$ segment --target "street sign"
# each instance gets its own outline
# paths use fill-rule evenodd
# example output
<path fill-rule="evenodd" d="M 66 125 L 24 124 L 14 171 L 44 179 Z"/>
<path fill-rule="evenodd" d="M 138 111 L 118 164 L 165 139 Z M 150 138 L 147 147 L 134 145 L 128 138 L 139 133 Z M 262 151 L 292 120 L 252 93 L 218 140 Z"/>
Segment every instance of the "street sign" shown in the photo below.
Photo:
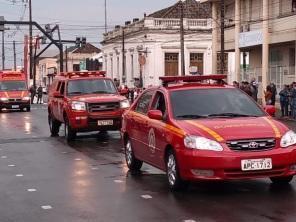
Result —
<path fill-rule="evenodd" d="M 82 70 L 86 70 L 86 61 L 80 61 L 80 72 Z"/>
<path fill-rule="evenodd" d="M 0 16 L 0 23 L 6 21 L 4 19 L 4 16 Z M 4 24 L 2 25 L 0 24 L 0 32 L 4 31 Z"/>

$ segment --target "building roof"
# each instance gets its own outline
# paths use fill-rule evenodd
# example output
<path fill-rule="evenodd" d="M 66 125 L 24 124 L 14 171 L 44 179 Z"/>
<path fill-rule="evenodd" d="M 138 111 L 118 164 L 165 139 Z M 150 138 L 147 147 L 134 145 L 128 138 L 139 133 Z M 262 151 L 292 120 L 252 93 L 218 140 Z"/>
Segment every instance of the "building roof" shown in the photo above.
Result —
<path fill-rule="evenodd" d="M 186 0 L 183 2 L 184 6 L 184 18 L 195 19 L 204 19 L 211 18 L 211 7 L 210 3 L 201 3 L 195 0 Z M 179 0 L 178 3 L 174 4 L 174 5 L 164 9 L 155 12 L 149 15 L 149 17 L 158 18 L 179 18 L 180 16 L 181 4 L 182 4 Z"/>
<path fill-rule="evenodd" d="M 73 53 L 80 53 L 87 54 L 100 53 L 101 51 L 100 49 L 89 43 L 86 44 L 86 45 L 79 48 L 74 49 L 72 52 Z"/>

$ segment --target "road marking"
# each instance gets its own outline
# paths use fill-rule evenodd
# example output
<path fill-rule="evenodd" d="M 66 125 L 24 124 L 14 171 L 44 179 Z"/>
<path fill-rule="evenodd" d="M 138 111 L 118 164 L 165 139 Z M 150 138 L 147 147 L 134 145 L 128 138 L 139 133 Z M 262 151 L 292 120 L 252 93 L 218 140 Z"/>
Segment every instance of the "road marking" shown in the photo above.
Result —
<path fill-rule="evenodd" d="M 23 174 L 17 174 L 16 177 L 23 177 Z"/>
<path fill-rule="evenodd" d="M 140 196 L 144 199 L 152 199 L 152 196 L 148 195 L 142 195 Z"/>
<path fill-rule="evenodd" d="M 2 159 L 7 159 L 7 156 L 1 156 Z"/>
<path fill-rule="evenodd" d="M 188 220 L 183 220 L 183 222 L 197 222 L 195 220 L 191 219 L 186 219 Z"/>
<path fill-rule="evenodd" d="M 47 210 L 52 209 L 52 206 L 48 205 L 43 205 L 45 206 L 41 206 L 42 209 Z"/>
<path fill-rule="evenodd" d="M 90 169 L 95 170 L 99 170 L 99 168 L 97 167 L 93 167 Z"/>
<path fill-rule="evenodd" d="M 76 158 L 75 161 L 81 161 L 81 159 L 80 158 Z"/>
<path fill-rule="evenodd" d="M 115 183 L 123 183 L 125 181 L 119 180 L 114 180 Z"/>
<path fill-rule="evenodd" d="M 36 192 L 38 190 L 36 189 L 27 189 L 28 192 Z"/>
<path fill-rule="evenodd" d="M 17 165 L 10 164 L 12 165 L 8 165 L 8 167 L 15 167 Z"/>

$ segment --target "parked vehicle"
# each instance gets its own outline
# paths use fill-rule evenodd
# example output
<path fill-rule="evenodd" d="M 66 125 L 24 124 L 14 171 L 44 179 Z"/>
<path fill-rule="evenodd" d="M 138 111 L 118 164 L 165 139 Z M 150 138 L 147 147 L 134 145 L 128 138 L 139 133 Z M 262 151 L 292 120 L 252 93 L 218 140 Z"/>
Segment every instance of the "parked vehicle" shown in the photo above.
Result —
<path fill-rule="evenodd" d="M 126 108 L 130 106 L 129 102 L 126 97 L 120 96 L 115 86 L 113 81 L 105 76 L 105 72 L 75 72 L 71 73 L 63 73 L 55 78 L 49 90 L 48 111 L 48 118 L 51 134 L 53 137 L 58 135 L 61 124 L 64 124 L 65 128 L 65 136 L 68 141 L 75 139 L 77 133 L 82 132 L 120 130 L 122 121 L 122 114 Z"/>
<path fill-rule="evenodd" d="M 30 111 L 30 97 L 26 80 L 26 77 L 24 73 L 11 71 L 6 71 L 4 72 L 0 71 L 0 112 L 3 110 L 15 110 Z"/>
<path fill-rule="evenodd" d="M 223 80 L 227 77 L 223 75 L 207 76 L 162 77 L 163 86 L 149 89 L 143 92 L 123 117 L 122 136 L 125 148 L 126 163 L 130 170 L 140 170 L 144 161 L 166 172 L 169 186 L 173 190 L 181 189 L 188 181 L 203 180 L 225 180 L 263 178 L 270 178 L 272 182 L 282 184 L 290 182 L 296 173 L 296 134 L 281 123 L 275 120 L 269 115 L 250 97 L 239 89 L 225 84 Z"/>

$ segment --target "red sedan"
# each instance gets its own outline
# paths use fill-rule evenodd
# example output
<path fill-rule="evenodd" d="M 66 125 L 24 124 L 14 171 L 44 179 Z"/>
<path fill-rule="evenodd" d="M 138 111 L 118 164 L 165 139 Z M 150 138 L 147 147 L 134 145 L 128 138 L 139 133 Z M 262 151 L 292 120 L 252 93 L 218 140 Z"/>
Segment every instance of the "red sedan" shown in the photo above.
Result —
<path fill-rule="evenodd" d="M 166 172 L 169 186 L 173 190 L 181 189 L 186 182 L 197 180 L 220 180 L 266 178 L 270 178 L 273 183 L 289 183 L 296 173 L 296 134 L 281 123 L 273 119 L 251 98 L 239 89 L 226 85 L 223 80 L 226 76 L 220 75 L 208 76 L 162 77 L 163 87 L 151 88 L 143 92 L 123 117 L 122 137 L 125 147 L 126 162 L 130 170 L 139 170 L 144 162 L 154 166 Z"/>

